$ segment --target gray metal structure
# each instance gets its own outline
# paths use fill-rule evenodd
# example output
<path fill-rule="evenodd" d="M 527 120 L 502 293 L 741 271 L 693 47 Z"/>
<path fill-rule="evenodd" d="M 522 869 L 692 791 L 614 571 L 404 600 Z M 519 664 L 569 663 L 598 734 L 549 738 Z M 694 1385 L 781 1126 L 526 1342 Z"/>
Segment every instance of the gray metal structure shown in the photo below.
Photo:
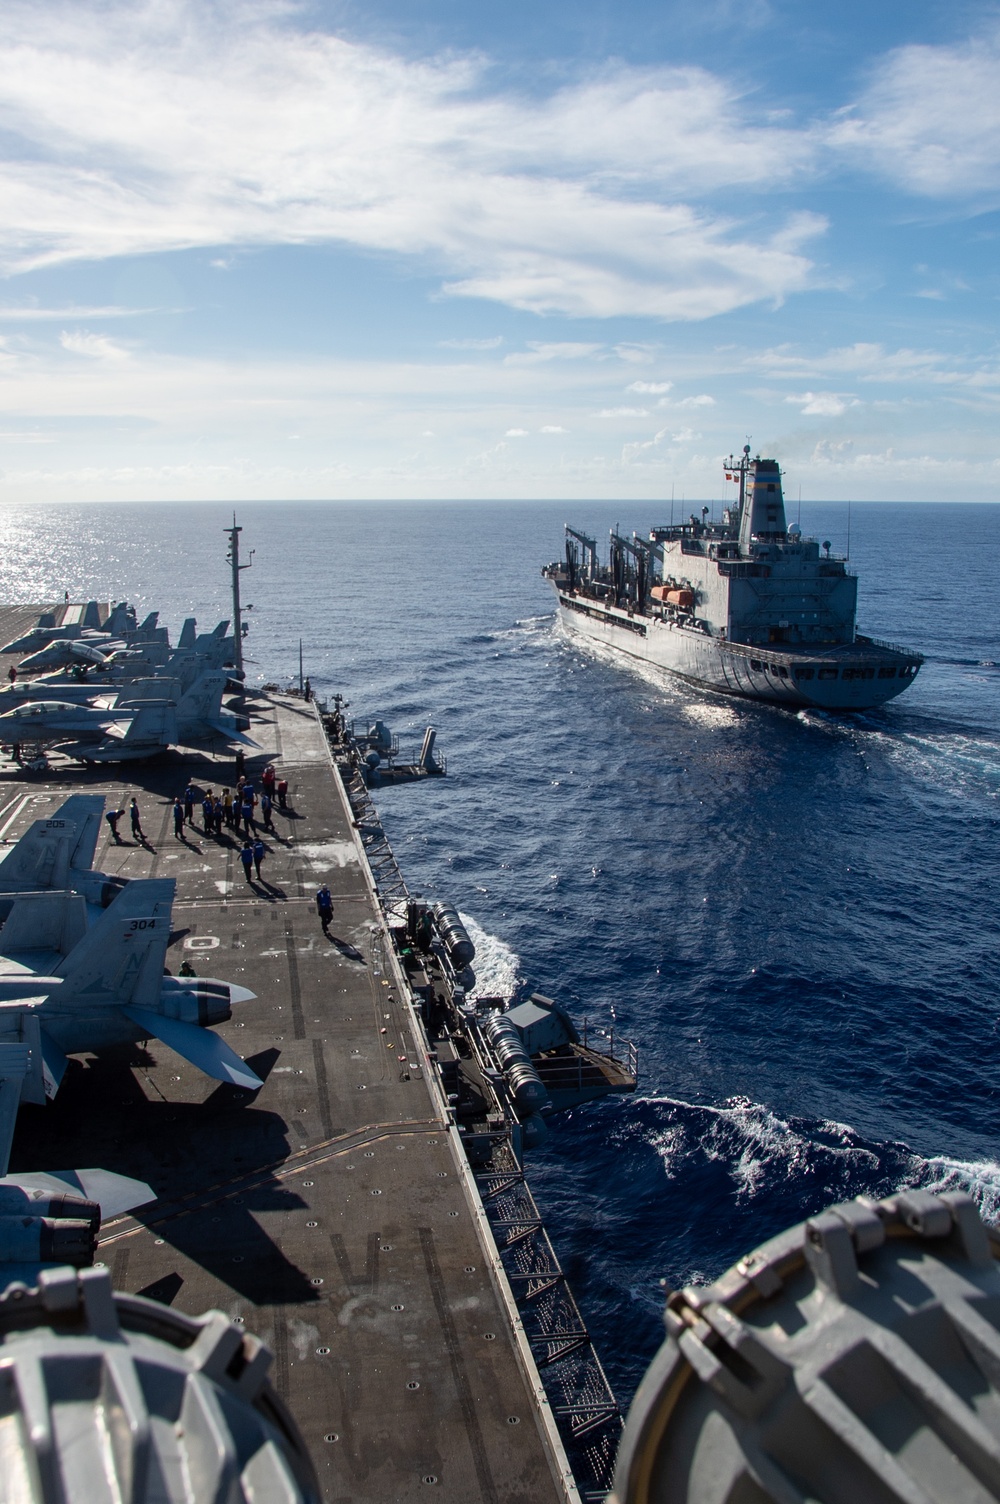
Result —
<path fill-rule="evenodd" d="M 648 540 L 611 533 L 607 566 L 598 564 L 596 540 L 566 526 L 566 557 L 542 570 L 556 591 L 562 622 L 578 634 L 716 691 L 789 706 L 841 711 L 867 709 L 895 697 L 911 683 L 923 660 L 921 655 L 856 633 L 857 581 L 844 559 L 830 555 L 830 544 L 803 538 L 797 525 L 787 526 L 778 462 L 751 456 L 749 446 L 726 462 L 726 477 L 739 483 L 739 496 L 717 525 L 693 514 L 686 523 L 652 528 Z"/>
<path fill-rule="evenodd" d="M 878 1202 L 864 1197 L 838 1205 L 764 1244 L 711 1285 L 673 1292 L 666 1307 L 667 1338 L 634 1397 L 618 1459 L 612 1504 L 985 1504 L 1000 1497 L 1000 1238 L 985 1228 L 970 1196 L 907 1191 Z"/>
<path fill-rule="evenodd" d="M 301 1433 L 266 1378 L 273 1356 L 261 1342 L 216 1310 L 199 1317 L 186 1316 L 150 1299 L 113 1293 L 108 1270 L 58 1267 L 42 1271 L 31 1284 L 12 1283 L 0 1296 L 0 1433 L 3 1437 L 2 1497 L 17 1504 L 240 1504 L 317 1504 L 321 1490 Z"/>

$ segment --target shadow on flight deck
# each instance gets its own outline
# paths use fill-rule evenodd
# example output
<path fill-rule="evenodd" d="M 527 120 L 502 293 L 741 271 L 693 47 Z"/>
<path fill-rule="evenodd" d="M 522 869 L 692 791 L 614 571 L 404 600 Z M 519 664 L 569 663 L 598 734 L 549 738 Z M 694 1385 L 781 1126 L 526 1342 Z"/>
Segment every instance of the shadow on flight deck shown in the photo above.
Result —
<path fill-rule="evenodd" d="M 256 1305 L 314 1302 L 319 1296 L 305 1274 L 289 1260 L 256 1220 L 255 1214 L 303 1210 L 306 1204 L 298 1194 L 267 1173 L 288 1159 L 292 1150 L 285 1121 L 277 1114 L 256 1108 L 254 1092 L 221 1085 L 202 1103 L 148 1099 L 133 1072 L 153 1065 L 153 1057 L 139 1046 L 121 1046 L 82 1061 L 71 1058 L 58 1096 L 44 1108 L 25 1105 L 20 1112 L 11 1155 L 11 1171 L 41 1162 L 62 1163 L 71 1143 L 73 1159 L 148 1181 L 158 1199 L 130 1214 L 165 1243 Z M 253 1057 L 252 1065 L 263 1078 L 272 1069 L 281 1052 L 270 1048 Z"/>

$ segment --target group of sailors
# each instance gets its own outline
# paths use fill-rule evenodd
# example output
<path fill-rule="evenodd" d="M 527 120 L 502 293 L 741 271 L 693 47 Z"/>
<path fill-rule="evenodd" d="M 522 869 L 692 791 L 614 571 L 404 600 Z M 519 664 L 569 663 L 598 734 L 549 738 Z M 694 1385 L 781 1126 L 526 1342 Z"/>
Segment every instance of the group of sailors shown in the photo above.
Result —
<path fill-rule="evenodd" d="M 176 798 L 173 809 L 175 837 L 182 840 L 185 826 L 195 827 L 194 813 L 196 804 L 201 803 L 204 835 L 222 837 L 223 827 L 239 832 L 241 824 L 246 838 L 257 831 L 257 815 L 258 809 L 264 831 L 273 832 L 273 812 L 276 799 L 279 810 L 286 811 L 288 786 L 286 778 L 278 779 L 273 765 L 268 765 L 261 778 L 261 791 L 259 799 L 254 785 L 242 773 L 233 792 L 227 786 L 217 795 L 209 788 L 199 797 L 199 791 L 192 783 Z"/>

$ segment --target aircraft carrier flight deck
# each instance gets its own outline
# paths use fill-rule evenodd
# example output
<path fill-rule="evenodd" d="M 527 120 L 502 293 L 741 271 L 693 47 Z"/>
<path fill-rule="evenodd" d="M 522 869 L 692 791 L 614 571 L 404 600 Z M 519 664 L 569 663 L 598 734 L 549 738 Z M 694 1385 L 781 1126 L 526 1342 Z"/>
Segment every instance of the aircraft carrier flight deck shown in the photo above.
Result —
<path fill-rule="evenodd" d="M 54 1102 L 20 1110 L 10 1170 L 96 1166 L 149 1182 L 157 1200 L 101 1226 L 99 1254 L 118 1290 L 149 1295 L 190 1314 L 216 1307 L 264 1340 L 276 1356 L 271 1377 L 306 1438 L 327 1500 L 557 1501 L 578 1497 L 488 1230 L 473 1177 L 428 1058 L 376 899 L 370 867 L 316 707 L 290 694 L 271 694 L 252 701 L 252 735 L 262 750 L 246 752 L 248 777 L 273 760 L 288 782 L 288 809 L 276 811 L 259 884 L 246 883 L 233 832 L 206 837 L 198 825 L 173 834 L 172 803 L 189 782 L 215 790 L 235 784 L 234 757 L 173 751 L 152 762 L 84 769 L 61 763 L 35 776 L 5 759 L 0 770 L 0 839 L 8 845 L 72 793 L 106 793 L 108 809 L 138 800 L 146 843 L 132 840 L 126 817 L 116 846 L 104 821 L 94 867 L 122 878 L 168 877 L 177 880 L 167 967 L 175 977 L 183 966 L 251 988 L 257 1000 L 239 1003 L 219 1032 L 265 1082 L 257 1093 L 212 1081 L 156 1040 L 71 1060 Z M 38 607 L 0 608 L 4 642 L 37 615 Z M 314 893 L 325 879 L 334 899 L 329 936 L 320 927 Z"/>

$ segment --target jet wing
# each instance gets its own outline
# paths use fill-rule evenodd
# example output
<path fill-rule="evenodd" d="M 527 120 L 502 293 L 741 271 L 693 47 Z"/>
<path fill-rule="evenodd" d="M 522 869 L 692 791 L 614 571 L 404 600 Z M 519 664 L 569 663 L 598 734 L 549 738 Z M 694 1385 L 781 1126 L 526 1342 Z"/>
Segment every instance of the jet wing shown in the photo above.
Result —
<path fill-rule="evenodd" d="M 70 1171 L 33 1172 L 0 1177 L 0 1185 L 12 1185 L 27 1190 L 39 1190 L 57 1195 L 72 1194 L 100 1204 L 102 1220 L 108 1220 L 156 1199 L 155 1193 L 147 1183 L 101 1169 L 82 1169 Z"/>
<path fill-rule="evenodd" d="M 263 1082 L 227 1044 L 219 1035 L 200 1025 L 169 1018 L 162 1014 L 139 1008 L 127 1007 L 121 1011 L 152 1037 L 156 1037 L 207 1075 L 215 1079 L 246 1088 L 256 1090 L 263 1086 Z"/>
<path fill-rule="evenodd" d="M 233 726 L 218 722 L 211 722 L 211 727 L 232 742 L 259 750 L 262 745 L 245 733 L 240 731 Z"/>

